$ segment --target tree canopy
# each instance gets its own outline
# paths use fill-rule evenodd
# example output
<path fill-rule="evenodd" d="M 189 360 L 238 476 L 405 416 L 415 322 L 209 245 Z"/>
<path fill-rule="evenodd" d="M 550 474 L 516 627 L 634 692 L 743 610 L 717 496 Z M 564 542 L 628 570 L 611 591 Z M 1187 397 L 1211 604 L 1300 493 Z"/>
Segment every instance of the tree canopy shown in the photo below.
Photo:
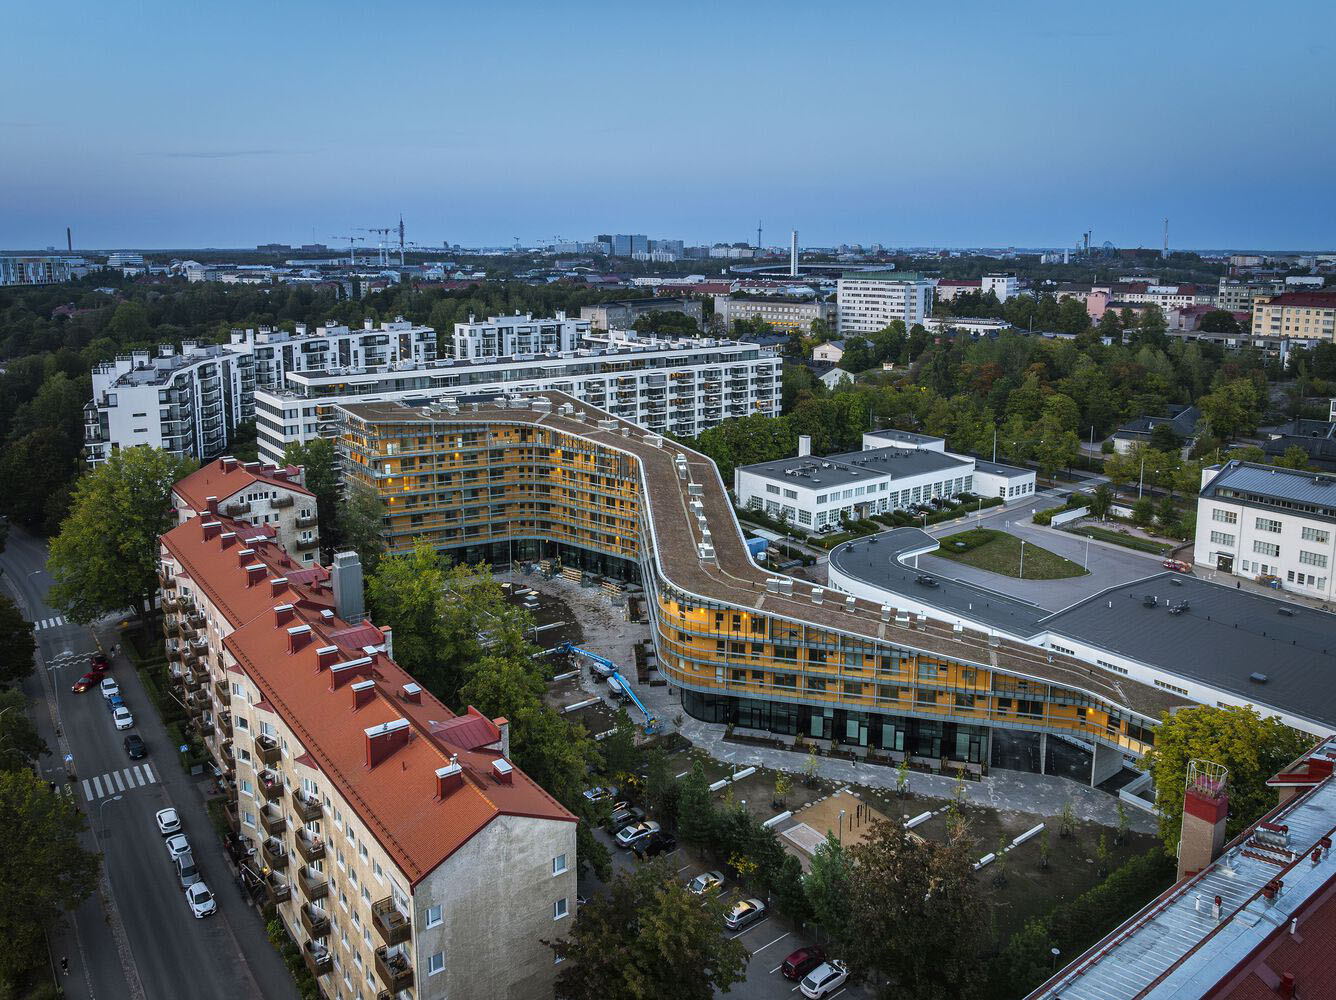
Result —
<path fill-rule="evenodd" d="M 33 658 L 36 649 L 32 623 L 25 619 L 13 601 L 6 595 L 0 595 L 0 684 L 11 684 L 21 680 L 30 674 L 33 668 Z"/>

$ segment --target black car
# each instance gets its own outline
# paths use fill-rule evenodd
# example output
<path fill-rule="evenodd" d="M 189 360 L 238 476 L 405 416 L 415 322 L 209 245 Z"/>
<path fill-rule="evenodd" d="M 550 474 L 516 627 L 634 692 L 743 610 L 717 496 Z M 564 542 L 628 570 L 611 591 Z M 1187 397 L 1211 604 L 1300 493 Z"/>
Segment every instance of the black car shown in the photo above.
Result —
<path fill-rule="evenodd" d="M 130 759 L 140 759 L 145 757 L 147 753 L 147 747 L 145 741 L 138 734 L 131 734 L 124 738 L 124 747 Z"/>
<path fill-rule="evenodd" d="M 934 588 L 938 586 L 938 582 L 930 576 L 924 575 L 919 575 L 916 579 L 916 583 L 925 587 Z"/>
<path fill-rule="evenodd" d="M 675 850 L 677 846 L 676 837 L 659 829 L 643 838 L 635 845 L 634 850 L 637 857 L 642 860 Z"/>

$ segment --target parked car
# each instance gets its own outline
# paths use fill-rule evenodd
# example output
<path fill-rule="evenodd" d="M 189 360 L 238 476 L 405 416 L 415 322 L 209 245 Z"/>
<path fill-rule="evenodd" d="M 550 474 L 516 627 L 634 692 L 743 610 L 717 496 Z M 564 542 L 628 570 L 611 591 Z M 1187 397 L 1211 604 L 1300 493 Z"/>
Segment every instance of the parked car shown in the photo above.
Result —
<path fill-rule="evenodd" d="M 115 679 L 111 677 L 104 677 L 100 683 L 100 690 L 104 698 L 110 699 L 113 696 L 118 696 L 120 693 L 119 685 Z"/>
<path fill-rule="evenodd" d="M 90 672 L 84 674 L 73 684 L 71 689 L 73 693 L 82 693 L 94 687 L 98 686 L 102 678 L 102 674 Z"/>
<path fill-rule="evenodd" d="M 657 822 L 649 821 L 642 821 L 625 827 L 616 834 L 616 841 L 622 848 L 629 848 L 653 833 L 659 831 L 660 827 Z"/>
<path fill-rule="evenodd" d="M 124 699 L 118 694 L 114 694 L 104 700 L 110 713 L 114 713 L 119 708 L 125 707 Z"/>
<path fill-rule="evenodd" d="M 783 976 L 791 980 L 800 980 L 809 972 L 826 961 L 825 951 L 819 946 L 814 945 L 799 949 L 790 954 L 783 962 L 780 970 Z"/>
<path fill-rule="evenodd" d="M 196 881 L 186 888 L 186 899 L 193 915 L 197 920 L 212 914 L 216 911 L 216 903 L 206 884 L 202 881 Z"/>
<path fill-rule="evenodd" d="M 736 902 L 724 919 L 727 929 L 737 931 L 749 926 L 759 920 L 765 915 L 766 909 L 765 903 L 758 899 L 752 898 Z"/>
<path fill-rule="evenodd" d="M 178 878 L 183 889 L 187 889 L 191 886 L 202 881 L 201 876 L 191 853 L 187 852 L 176 857 L 175 862 Z"/>
<path fill-rule="evenodd" d="M 1169 559 L 1162 563 L 1163 567 L 1170 570 L 1182 573 L 1190 573 L 1193 567 L 1184 561 L 1173 559 Z"/>
<path fill-rule="evenodd" d="M 175 862 L 181 855 L 186 855 L 191 853 L 189 842 L 187 838 L 184 834 L 178 833 L 170 836 L 166 839 L 165 844 L 169 853 L 170 861 Z"/>
<path fill-rule="evenodd" d="M 141 759 L 145 757 L 147 753 L 147 747 L 145 741 L 137 734 L 130 734 L 125 737 L 124 742 L 125 749 L 130 759 L 135 760 Z"/>
<path fill-rule="evenodd" d="M 848 978 L 848 969 L 842 961 L 833 959 L 823 963 L 809 973 L 800 983 L 800 988 L 803 995 L 811 1000 L 819 1000 L 844 985 Z"/>
<path fill-rule="evenodd" d="M 90 661 L 90 669 L 98 671 L 105 671 L 110 669 L 111 663 L 105 653 L 100 651 L 92 653 Z"/>
<path fill-rule="evenodd" d="M 645 837 L 635 844 L 634 851 L 638 858 L 642 860 L 675 850 L 677 846 L 676 837 L 660 830 Z"/>
<path fill-rule="evenodd" d="M 591 802 L 598 802 L 615 798 L 619 790 L 614 786 L 595 786 L 584 791 L 583 794 L 586 799 Z"/>
<path fill-rule="evenodd" d="M 709 871 L 696 876 L 690 880 L 687 887 L 692 894 L 703 895 L 719 891 L 725 883 L 724 876 L 719 871 Z"/>
<path fill-rule="evenodd" d="M 642 821 L 645 817 L 644 810 L 623 803 L 612 811 L 609 823 L 609 830 L 619 830 L 629 825 Z"/>
<path fill-rule="evenodd" d="M 175 833 L 180 832 L 181 828 L 179 817 L 177 810 L 171 807 L 158 811 L 155 815 L 155 820 L 160 833 L 164 836 Z"/>
<path fill-rule="evenodd" d="M 113 719 L 116 730 L 124 730 L 134 727 L 134 719 L 132 713 L 122 705 L 115 708 L 113 712 Z"/>

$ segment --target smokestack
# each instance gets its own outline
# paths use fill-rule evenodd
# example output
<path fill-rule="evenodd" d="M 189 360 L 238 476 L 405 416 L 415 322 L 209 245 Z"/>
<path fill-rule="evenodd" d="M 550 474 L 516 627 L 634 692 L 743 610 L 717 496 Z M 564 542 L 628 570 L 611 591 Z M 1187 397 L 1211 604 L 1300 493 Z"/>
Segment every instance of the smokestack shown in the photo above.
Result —
<path fill-rule="evenodd" d="M 1194 759 L 1189 762 L 1185 792 L 1182 824 L 1178 855 L 1177 877 L 1181 881 L 1187 873 L 1201 871 L 1220 855 L 1225 841 L 1225 830 L 1228 813 L 1227 768 L 1208 761 Z"/>
<path fill-rule="evenodd" d="M 71 228 L 67 226 L 66 232 L 67 234 L 67 252 L 72 252 L 72 235 Z"/>
<path fill-rule="evenodd" d="M 798 277 L 798 234 L 796 229 L 791 231 L 790 264 L 790 277 Z"/>
<path fill-rule="evenodd" d="M 357 553 L 349 551 L 335 554 L 331 575 L 331 581 L 336 607 L 336 613 L 344 620 L 350 623 L 360 623 L 365 617 L 362 568 Z"/>
<path fill-rule="evenodd" d="M 798 439 L 798 457 L 806 457 L 811 455 L 811 435 L 800 435 Z"/>

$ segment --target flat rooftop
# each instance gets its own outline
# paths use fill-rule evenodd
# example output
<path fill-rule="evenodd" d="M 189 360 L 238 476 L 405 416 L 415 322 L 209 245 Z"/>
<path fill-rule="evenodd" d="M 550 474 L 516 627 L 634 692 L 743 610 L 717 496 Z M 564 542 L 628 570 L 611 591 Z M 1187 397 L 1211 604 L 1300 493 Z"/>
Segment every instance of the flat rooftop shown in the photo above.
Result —
<path fill-rule="evenodd" d="M 1327 520 L 1336 520 L 1336 476 L 1236 461 L 1226 462 L 1200 492 L 1203 497 L 1219 496 L 1226 499 L 1283 508 L 1299 516 L 1312 516 Z"/>
<path fill-rule="evenodd" d="M 916 444 L 927 444 L 942 441 L 941 437 L 891 428 L 867 432 L 867 436 L 888 440 L 893 440 Z"/>
<path fill-rule="evenodd" d="M 886 477 L 903 478 L 951 470 L 962 470 L 968 467 L 969 462 L 935 451 L 887 446 L 889 447 L 819 457 L 813 456 L 777 460 L 738 467 L 742 471 L 779 482 L 796 482 L 808 488 L 850 485 Z"/>

